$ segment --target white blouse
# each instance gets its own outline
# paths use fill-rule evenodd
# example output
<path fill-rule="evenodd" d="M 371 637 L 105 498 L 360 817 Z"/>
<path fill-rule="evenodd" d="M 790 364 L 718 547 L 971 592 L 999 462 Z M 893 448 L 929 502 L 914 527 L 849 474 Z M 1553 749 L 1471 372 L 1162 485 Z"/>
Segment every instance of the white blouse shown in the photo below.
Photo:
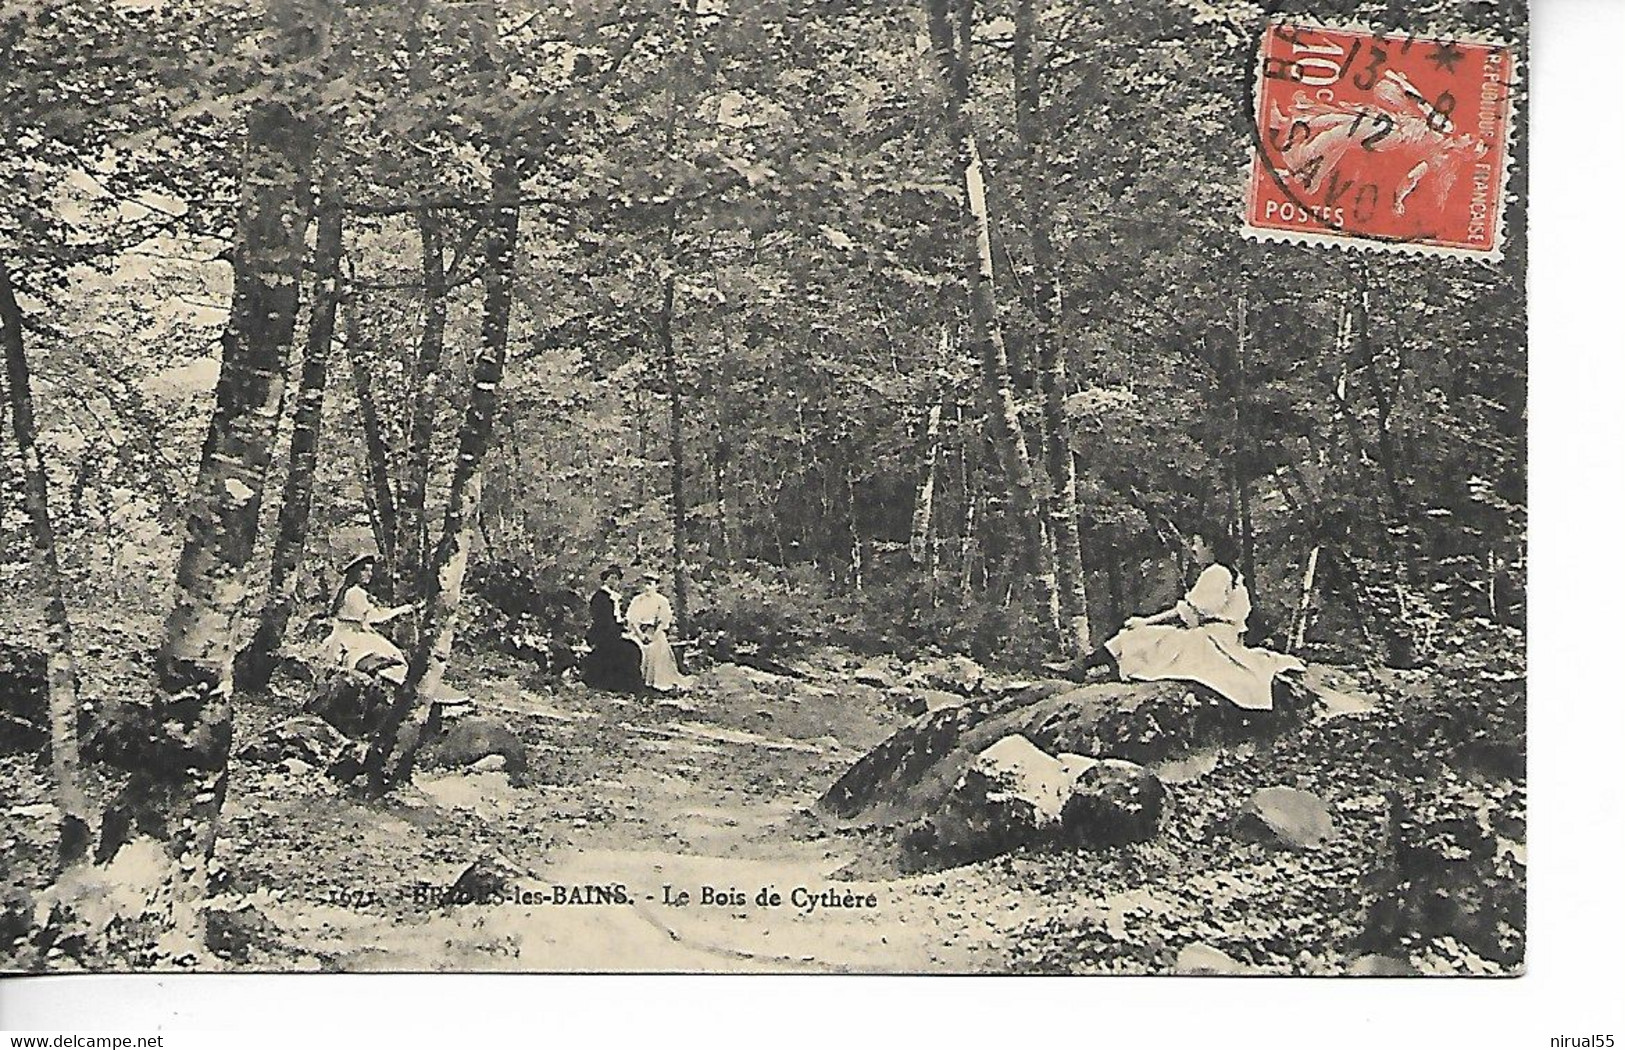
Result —
<path fill-rule="evenodd" d="M 668 599 L 659 593 L 643 591 L 633 597 L 627 607 L 625 616 L 628 623 L 634 626 L 653 624 L 661 631 L 669 630 L 674 618 L 673 611 Z"/>
<path fill-rule="evenodd" d="M 1186 626 L 1193 627 L 1206 623 L 1223 622 L 1244 630 L 1251 611 L 1250 596 L 1241 576 L 1223 565 L 1216 563 L 1205 568 L 1189 591 L 1177 606 L 1181 620 Z"/>

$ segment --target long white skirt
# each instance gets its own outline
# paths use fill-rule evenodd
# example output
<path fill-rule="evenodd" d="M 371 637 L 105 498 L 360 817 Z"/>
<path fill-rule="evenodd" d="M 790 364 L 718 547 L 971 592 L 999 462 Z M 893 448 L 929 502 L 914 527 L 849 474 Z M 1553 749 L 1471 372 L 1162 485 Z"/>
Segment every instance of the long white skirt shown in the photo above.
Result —
<path fill-rule="evenodd" d="M 1142 681 L 1181 680 L 1201 683 L 1245 709 L 1264 710 L 1271 709 L 1273 677 L 1279 672 L 1305 669 L 1299 659 L 1264 649 L 1251 649 L 1241 643 L 1239 630 L 1232 624 L 1214 623 L 1192 628 L 1156 625 L 1125 630 L 1105 642 L 1123 678 Z"/>
<path fill-rule="evenodd" d="M 345 621 L 335 621 L 331 631 L 321 644 L 319 654 L 323 659 L 353 671 L 365 660 L 372 658 L 387 664 L 376 672 L 380 677 L 397 685 L 404 683 L 407 668 L 405 654 L 395 644 L 378 632 L 356 626 Z"/>
<path fill-rule="evenodd" d="M 678 667 L 674 652 L 665 631 L 655 629 L 640 632 L 642 653 L 641 668 L 644 681 L 646 685 L 659 691 L 669 691 L 689 688 L 693 683 L 693 678 L 682 674 Z"/>

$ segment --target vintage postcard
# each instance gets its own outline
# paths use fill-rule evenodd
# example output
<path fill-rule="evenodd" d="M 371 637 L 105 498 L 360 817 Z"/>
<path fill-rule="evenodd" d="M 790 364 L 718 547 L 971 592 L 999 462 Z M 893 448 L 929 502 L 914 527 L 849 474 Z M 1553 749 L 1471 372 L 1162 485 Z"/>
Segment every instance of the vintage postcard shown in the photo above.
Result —
<path fill-rule="evenodd" d="M 1523 4 L 1316 2 L 1288 10 L 1239 0 L 814 2 L 810 0 L 414 0 L 26 0 L 1 6 L 0 327 L 5 357 L 0 465 L 0 967 L 10 972 L 395 971 L 1338 975 L 1517 975 L 1525 960 L 1527 13 Z"/>

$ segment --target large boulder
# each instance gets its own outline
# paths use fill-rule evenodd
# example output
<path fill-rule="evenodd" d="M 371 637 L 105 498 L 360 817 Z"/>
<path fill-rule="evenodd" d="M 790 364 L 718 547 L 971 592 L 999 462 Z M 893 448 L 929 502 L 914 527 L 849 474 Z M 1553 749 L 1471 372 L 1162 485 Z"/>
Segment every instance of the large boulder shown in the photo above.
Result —
<path fill-rule="evenodd" d="M 347 736 L 358 739 L 370 738 L 393 703 L 393 688 L 375 676 L 358 671 L 335 669 L 320 678 L 306 704 L 306 711 L 315 715 Z"/>
<path fill-rule="evenodd" d="M 1127 762 L 1068 754 L 1052 757 L 1021 735 L 1011 735 L 980 751 L 948 794 L 939 811 L 922 820 L 904 839 L 911 852 L 953 864 L 990 857 L 1021 846 L 1107 846 L 1154 836 L 1163 798 L 1162 785 L 1142 768 Z"/>
<path fill-rule="evenodd" d="M 246 743 L 239 754 L 246 761 L 274 765 L 292 759 L 317 768 L 327 768 L 354 746 L 352 742 L 327 722 L 313 715 L 300 715 L 270 727 Z"/>
<path fill-rule="evenodd" d="M 978 692 L 987 678 L 987 673 L 981 665 L 968 657 L 955 655 L 921 661 L 911 666 L 907 683 L 927 689 L 969 695 Z"/>
<path fill-rule="evenodd" d="M 528 769 L 528 754 L 522 741 L 510 728 L 488 717 L 470 716 L 451 723 L 440 736 L 425 745 L 422 752 L 423 764 L 428 767 L 470 768 L 489 756 L 500 755 L 505 759 L 504 769 L 512 776 L 521 775 Z"/>
<path fill-rule="evenodd" d="M 1147 841 L 1156 835 L 1166 791 L 1160 780 L 1142 766 L 1117 758 L 1096 759 L 1085 756 L 1062 754 L 1059 760 L 1075 775 L 1061 815 L 1061 840 L 1068 845 L 1098 848 Z"/>
<path fill-rule="evenodd" d="M 1297 850 L 1316 849 L 1333 835 L 1333 827 L 1331 815 L 1325 803 L 1313 793 L 1287 787 L 1270 787 L 1255 791 L 1236 818 L 1235 833 L 1244 838 Z"/>
<path fill-rule="evenodd" d="M 1299 722 L 1308 704 L 1289 694 L 1291 687 L 1278 678 L 1277 708 L 1269 711 L 1246 711 L 1200 686 L 1181 682 L 1075 684 L 1045 680 L 1017 690 L 975 696 L 958 705 L 925 713 L 876 747 L 846 771 L 823 796 L 821 804 L 839 817 L 884 825 L 908 823 L 936 811 L 977 754 L 1007 736 L 1020 735 L 1051 754 L 1109 755 L 1146 765 L 1225 743 L 1265 738 Z"/>
<path fill-rule="evenodd" d="M 985 769 L 972 769 L 984 752 L 1010 737 L 1019 737 L 1043 756 L 1109 756 L 1122 762 L 1087 766 L 1083 758 L 1070 757 L 1069 810 L 1057 823 L 1067 830 L 1053 839 L 1057 844 L 1102 845 L 1143 840 L 1154 832 L 1164 786 L 1140 768 L 1239 741 L 1264 739 L 1303 722 L 1314 698 L 1278 676 L 1274 710 L 1249 712 L 1198 685 L 1180 682 L 1078 684 L 1056 680 L 988 687 L 960 703 L 924 713 L 873 748 L 840 776 L 819 801 L 822 808 L 855 826 L 898 829 L 904 838 L 904 858 L 988 855 L 1026 840 L 1025 822 L 997 787 L 986 783 Z M 999 807 L 984 806 L 983 784 L 999 796 Z"/>
<path fill-rule="evenodd" d="M 967 755 L 960 741 L 990 717 L 997 702 L 994 698 L 982 698 L 964 705 L 946 708 L 922 716 L 881 743 L 852 766 L 822 797 L 821 804 L 840 817 L 853 818 L 863 814 L 879 824 L 906 819 L 926 809 L 933 810 L 958 778 L 970 757 L 999 738 L 987 739 Z M 912 807 L 903 800 L 923 794 L 929 806 Z M 879 811 L 897 809 L 896 817 Z"/>

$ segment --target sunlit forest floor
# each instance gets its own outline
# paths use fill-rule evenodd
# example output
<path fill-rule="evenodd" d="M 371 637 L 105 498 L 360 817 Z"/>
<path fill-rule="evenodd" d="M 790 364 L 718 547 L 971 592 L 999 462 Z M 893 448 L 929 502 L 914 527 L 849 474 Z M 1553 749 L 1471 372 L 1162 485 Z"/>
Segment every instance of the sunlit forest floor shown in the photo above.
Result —
<path fill-rule="evenodd" d="M 474 698 L 478 714 L 504 723 L 523 739 L 531 766 L 522 777 L 491 769 L 427 769 L 384 803 L 361 803 L 306 763 L 235 760 L 218 856 L 238 920 L 218 936 L 210 966 L 281 970 L 744 970 L 1169 973 L 1194 944 L 1224 952 L 1239 973 L 1507 972 L 1438 930 L 1422 930 L 1403 947 L 1376 956 L 1361 939 L 1379 895 L 1393 888 L 1389 791 L 1424 800 L 1475 791 L 1503 805 L 1522 788 L 1506 777 L 1464 769 L 1400 785 L 1384 752 L 1411 746 L 1405 713 L 1431 701 L 1428 674 L 1313 668 L 1312 678 L 1331 703 L 1305 726 L 1273 740 L 1212 749 L 1153 767 L 1170 790 L 1158 835 L 1151 842 L 1108 850 L 1057 853 L 1021 851 L 981 863 L 922 873 L 899 866 L 894 834 L 830 819 L 815 804 L 828 786 L 869 749 L 910 721 L 885 688 L 857 680 L 858 658 L 824 649 L 796 663 L 797 678 L 728 665 L 702 670 L 695 690 L 674 698 L 625 697 L 538 675 L 521 662 L 487 654 L 456 661 L 451 681 Z M 27 757 L 0 759 L 5 830 L 0 849 L 14 892 L 45 884 L 53 817 L 46 771 Z M 1313 791 L 1329 805 L 1336 833 L 1320 849 L 1293 852 L 1231 835 L 1231 818 L 1254 790 L 1278 784 Z M 237 751 L 289 716 L 287 695 L 239 698 Z M 461 881 L 542 895 L 546 902 L 448 903 L 431 897 Z M 805 907 L 795 888 L 874 896 L 874 907 Z M 701 903 L 704 890 L 744 894 L 746 904 Z M 1521 854 L 1521 843 L 1502 840 L 1489 864 L 1505 866 L 1501 848 Z M 111 674 L 139 689 L 139 668 Z M 782 895 L 776 908 L 757 903 L 763 889 Z M 1509 935 L 1521 938 L 1521 916 L 1506 915 Z M 1488 906 L 1482 888 L 1466 888 L 1476 907 Z"/>

